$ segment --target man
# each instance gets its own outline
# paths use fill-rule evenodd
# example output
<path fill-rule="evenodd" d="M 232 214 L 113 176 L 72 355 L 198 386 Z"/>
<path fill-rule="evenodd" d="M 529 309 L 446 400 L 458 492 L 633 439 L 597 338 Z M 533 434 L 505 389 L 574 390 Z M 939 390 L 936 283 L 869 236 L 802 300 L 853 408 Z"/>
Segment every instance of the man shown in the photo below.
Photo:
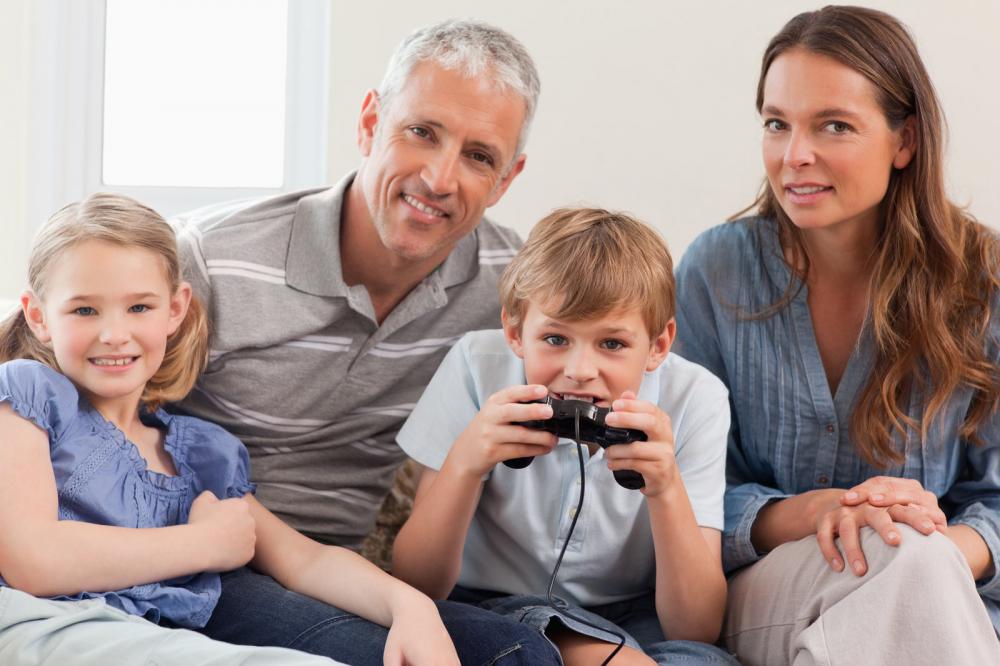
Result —
<path fill-rule="evenodd" d="M 210 362 L 197 388 L 179 408 L 220 424 L 242 439 L 250 451 L 257 498 L 297 529 L 321 541 L 359 548 L 372 523 L 403 456 L 394 437 L 450 345 L 465 331 L 498 326 L 497 278 L 521 244 L 516 235 L 483 219 L 484 209 L 498 202 L 524 166 L 523 147 L 540 88 L 534 65 L 522 46 L 505 32 L 474 21 L 449 21 L 414 32 L 397 48 L 380 88 L 366 93 L 357 128 L 361 165 L 332 188 L 289 194 L 260 202 L 203 209 L 178 222 L 186 275 L 208 308 L 214 330 Z M 284 645 L 325 654 L 329 643 L 289 642 L 330 614 L 302 601 L 301 606 L 270 603 L 283 593 L 271 580 L 242 569 L 224 579 L 223 598 L 205 633 L 224 640 Z M 470 609 L 444 604 L 440 609 L 463 660 L 489 661 L 482 649 L 502 651 L 506 646 L 482 634 L 482 615 L 469 620 Z M 548 647 L 516 626 L 503 628 L 525 661 L 549 658 Z"/>

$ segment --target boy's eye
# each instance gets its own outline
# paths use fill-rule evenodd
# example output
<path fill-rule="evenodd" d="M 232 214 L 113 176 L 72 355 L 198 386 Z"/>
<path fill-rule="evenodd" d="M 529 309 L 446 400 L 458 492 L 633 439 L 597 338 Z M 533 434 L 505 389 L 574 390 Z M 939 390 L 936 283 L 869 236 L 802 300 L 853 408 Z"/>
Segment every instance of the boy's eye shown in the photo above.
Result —
<path fill-rule="evenodd" d="M 621 341 L 616 339 L 609 339 L 601 342 L 601 347 L 605 349 L 614 351 L 622 349 L 627 346 Z"/>
<path fill-rule="evenodd" d="M 542 338 L 543 341 L 549 345 L 556 346 L 562 346 L 568 343 L 567 342 L 566 338 L 560 335 L 547 335 Z"/>
<path fill-rule="evenodd" d="M 83 316 L 92 316 L 97 314 L 96 310 L 92 307 L 88 306 L 82 306 L 75 309 L 71 312 Z"/>
<path fill-rule="evenodd" d="M 136 313 L 140 313 L 148 311 L 150 307 L 144 304 L 137 304 L 129 307 L 129 312 Z"/>

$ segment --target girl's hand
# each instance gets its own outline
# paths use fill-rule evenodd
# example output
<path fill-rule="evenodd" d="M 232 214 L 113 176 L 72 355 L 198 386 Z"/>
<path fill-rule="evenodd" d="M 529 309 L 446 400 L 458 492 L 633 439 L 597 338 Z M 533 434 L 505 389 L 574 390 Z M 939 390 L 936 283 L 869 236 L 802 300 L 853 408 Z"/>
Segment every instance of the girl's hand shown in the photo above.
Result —
<path fill-rule="evenodd" d="M 414 590 L 414 598 L 401 609 L 393 614 L 393 620 L 389 630 L 383 656 L 385 666 L 459 666 L 460 662 L 451 639 L 441 620 L 437 608 L 431 600 Z"/>
<path fill-rule="evenodd" d="M 904 523 L 912 526 L 928 520 L 921 506 L 912 504 L 907 505 L 897 504 L 887 507 L 878 507 L 865 503 L 860 505 L 841 507 L 821 514 L 817 524 L 816 535 L 819 547 L 825 559 L 834 571 L 843 571 L 845 559 L 856 576 L 863 576 L 867 571 L 867 563 L 860 545 L 860 529 L 865 526 L 872 527 L 881 537 L 885 543 L 891 546 L 898 546 L 902 537 L 895 524 Z M 844 555 L 843 561 L 834 540 L 839 536 Z M 926 535 L 934 531 L 933 527 L 928 530 L 923 530 Z"/>
<path fill-rule="evenodd" d="M 216 572 L 229 571 L 244 565 L 252 559 L 255 551 L 256 533 L 256 525 L 248 503 L 244 498 L 232 498 L 220 500 L 210 491 L 205 490 L 192 503 L 187 524 L 204 528 L 206 551 L 208 559 L 204 570 Z"/>
<path fill-rule="evenodd" d="M 501 390 L 490 397 L 476 416 L 456 440 L 449 455 L 452 463 L 465 472 L 482 477 L 498 463 L 513 458 L 543 455 L 551 451 L 558 441 L 554 434 L 513 424 L 517 422 L 547 419 L 552 416 L 552 408 L 548 405 L 535 403 L 521 404 L 528 401 L 543 398 L 548 390 L 542 385 L 518 385 Z"/>
<path fill-rule="evenodd" d="M 841 503 L 845 506 L 857 506 L 864 503 L 877 507 L 889 507 L 895 505 L 908 505 L 920 507 L 923 513 L 908 514 L 916 520 L 912 523 L 904 521 L 921 533 L 928 534 L 936 529 L 944 534 L 947 534 L 947 518 L 939 506 L 937 496 L 924 488 L 920 482 L 912 479 L 882 476 L 875 476 L 848 490 L 841 498 Z"/>
<path fill-rule="evenodd" d="M 614 411 L 608 414 L 605 421 L 608 426 L 640 430 L 646 433 L 648 440 L 611 446 L 604 450 L 609 470 L 634 470 L 643 476 L 646 485 L 640 491 L 648 497 L 659 496 L 680 480 L 674 457 L 675 447 L 670 418 L 656 405 L 646 401 L 637 400 L 635 392 L 627 390 L 612 406 Z"/>

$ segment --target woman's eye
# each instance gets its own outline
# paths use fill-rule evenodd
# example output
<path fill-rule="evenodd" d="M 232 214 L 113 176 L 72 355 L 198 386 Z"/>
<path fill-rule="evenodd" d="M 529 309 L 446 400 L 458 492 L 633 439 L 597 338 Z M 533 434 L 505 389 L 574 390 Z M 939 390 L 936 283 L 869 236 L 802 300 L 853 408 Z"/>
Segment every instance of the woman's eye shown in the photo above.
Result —
<path fill-rule="evenodd" d="M 543 341 L 549 345 L 556 346 L 561 346 L 567 343 L 566 339 L 562 336 L 558 335 L 548 335 L 543 337 Z"/>
<path fill-rule="evenodd" d="M 601 345 L 604 349 L 615 351 L 622 349 L 626 346 L 622 341 L 614 339 L 610 339 L 602 342 Z"/>
<path fill-rule="evenodd" d="M 83 316 L 92 316 L 96 314 L 96 310 L 89 306 L 84 306 L 73 309 L 73 313 Z"/>
<path fill-rule="evenodd" d="M 837 134 L 844 134 L 850 132 L 853 128 L 848 124 L 843 122 L 837 121 L 829 122 L 827 126 L 832 133 Z"/>
<path fill-rule="evenodd" d="M 142 304 L 137 304 L 129 307 L 129 312 L 138 313 L 146 312 L 150 309 L 148 305 Z"/>

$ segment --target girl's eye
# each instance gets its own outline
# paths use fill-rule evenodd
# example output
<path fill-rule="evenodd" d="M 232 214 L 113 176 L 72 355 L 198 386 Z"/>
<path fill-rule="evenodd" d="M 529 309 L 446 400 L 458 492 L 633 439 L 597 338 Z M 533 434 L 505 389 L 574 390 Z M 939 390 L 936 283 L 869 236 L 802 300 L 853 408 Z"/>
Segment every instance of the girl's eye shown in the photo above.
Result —
<path fill-rule="evenodd" d="M 614 339 L 610 339 L 601 342 L 602 348 L 613 351 L 616 351 L 622 349 L 626 346 L 622 341 Z"/>
<path fill-rule="evenodd" d="M 564 346 L 567 342 L 566 338 L 560 335 L 547 335 L 542 338 L 545 343 L 552 346 Z"/>
<path fill-rule="evenodd" d="M 96 311 L 93 307 L 87 306 L 83 306 L 77 308 L 73 310 L 73 313 L 83 316 L 91 316 L 96 315 Z"/>
<path fill-rule="evenodd" d="M 148 311 L 150 307 L 144 304 L 137 304 L 129 307 L 129 312 L 136 313 L 140 313 Z"/>
<path fill-rule="evenodd" d="M 768 119 L 764 122 L 764 126 L 765 130 L 772 132 L 777 132 L 786 129 L 787 124 L 780 120 L 771 118 L 773 119 Z"/>

